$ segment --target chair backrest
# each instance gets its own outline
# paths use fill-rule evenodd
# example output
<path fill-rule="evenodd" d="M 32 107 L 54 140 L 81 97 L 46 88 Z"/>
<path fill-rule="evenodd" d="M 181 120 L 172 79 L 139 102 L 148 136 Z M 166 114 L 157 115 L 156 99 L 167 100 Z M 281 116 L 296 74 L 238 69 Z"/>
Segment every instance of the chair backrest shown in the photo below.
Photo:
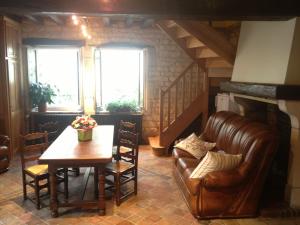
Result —
<path fill-rule="evenodd" d="M 54 122 L 48 122 L 37 125 L 39 126 L 39 132 L 45 132 L 45 130 L 48 134 L 48 139 L 50 145 L 56 138 L 57 138 L 59 134 L 58 131 L 59 127 L 58 126 L 58 122 L 56 121 Z"/>
<path fill-rule="evenodd" d="M 8 136 L 4 135 L 0 135 L 0 146 L 7 146 L 8 147 L 10 143 L 10 140 Z"/>
<path fill-rule="evenodd" d="M 134 123 L 129 122 L 121 120 L 120 123 L 119 129 L 121 130 L 128 131 L 134 133 L 136 133 L 136 124 Z"/>
<path fill-rule="evenodd" d="M 138 152 L 139 148 L 138 143 L 138 135 L 139 134 L 128 131 L 126 131 L 119 129 L 118 134 L 118 139 L 117 152 L 119 153 L 121 147 L 123 147 L 131 149 L 131 150 L 127 155 L 126 153 L 126 157 L 132 159 L 132 160 L 137 167 L 138 157 Z"/>
<path fill-rule="evenodd" d="M 21 158 L 22 168 L 25 168 L 25 163 L 30 162 L 37 161 L 43 152 L 47 149 L 48 145 L 48 133 L 46 132 L 37 132 L 33 133 L 30 133 L 21 137 L 22 144 L 21 151 Z"/>

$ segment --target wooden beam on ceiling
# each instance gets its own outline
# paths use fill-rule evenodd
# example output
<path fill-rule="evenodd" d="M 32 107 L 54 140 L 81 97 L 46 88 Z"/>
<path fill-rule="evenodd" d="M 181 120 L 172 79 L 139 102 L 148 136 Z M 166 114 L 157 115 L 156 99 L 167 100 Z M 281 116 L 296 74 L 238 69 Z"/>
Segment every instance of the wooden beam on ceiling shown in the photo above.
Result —
<path fill-rule="evenodd" d="M 57 25 L 62 25 L 60 26 L 65 25 L 65 20 L 61 17 L 57 15 L 49 15 L 49 18 L 54 21 Z"/>
<path fill-rule="evenodd" d="M 103 17 L 102 20 L 104 26 L 109 27 L 111 24 L 111 19 L 108 17 Z"/>
<path fill-rule="evenodd" d="M 24 15 L 25 18 L 36 24 L 42 25 L 44 21 L 43 20 L 41 17 L 37 17 L 32 15 Z"/>
<path fill-rule="evenodd" d="M 29 14 L 33 13 L 38 14 L 73 14 L 75 13 L 88 16 L 99 16 L 105 14 L 134 15 L 145 15 L 157 18 L 164 19 L 168 18 L 172 19 L 201 19 L 205 20 L 216 19 L 261 20 L 283 20 L 300 15 L 300 1 L 296 0 L 225 0 L 191 0 L 187 1 L 177 0 L 111 0 L 61 0 L 57 1 L 49 0 L 2 0 L 0 3 L 0 12 L 4 13 L 23 14 Z"/>
<path fill-rule="evenodd" d="M 141 26 L 142 28 L 146 28 L 150 27 L 154 24 L 155 20 L 153 19 L 145 19 Z"/>
<path fill-rule="evenodd" d="M 129 16 L 128 18 L 127 16 L 125 23 L 126 27 L 131 27 L 133 25 L 134 19 L 133 18 Z"/>

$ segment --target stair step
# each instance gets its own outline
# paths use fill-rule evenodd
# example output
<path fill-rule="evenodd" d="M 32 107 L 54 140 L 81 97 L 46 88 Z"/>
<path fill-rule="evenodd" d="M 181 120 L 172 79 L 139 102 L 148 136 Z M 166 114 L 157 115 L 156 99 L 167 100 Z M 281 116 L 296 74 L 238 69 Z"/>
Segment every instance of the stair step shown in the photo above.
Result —
<path fill-rule="evenodd" d="M 200 41 L 194 37 L 188 37 L 186 41 L 186 44 L 187 48 L 191 48 L 204 47 L 205 45 Z"/>
<path fill-rule="evenodd" d="M 159 136 L 155 136 L 153 137 L 148 137 L 149 143 L 152 148 L 153 152 L 153 154 L 157 156 L 161 156 L 166 155 L 167 151 L 167 150 L 164 146 L 160 146 L 159 141 Z"/>
<path fill-rule="evenodd" d="M 180 27 L 177 27 L 176 32 L 176 37 L 179 38 L 184 38 L 192 36 L 187 32 L 187 31 Z"/>
<path fill-rule="evenodd" d="M 233 68 L 233 66 L 229 63 L 223 59 L 221 58 L 209 58 L 207 59 L 206 60 L 206 67 L 211 68 Z"/>
<path fill-rule="evenodd" d="M 211 58 L 220 57 L 217 54 L 208 48 L 206 47 L 202 48 L 200 48 L 196 50 L 196 57 L 199 58 Z"/>

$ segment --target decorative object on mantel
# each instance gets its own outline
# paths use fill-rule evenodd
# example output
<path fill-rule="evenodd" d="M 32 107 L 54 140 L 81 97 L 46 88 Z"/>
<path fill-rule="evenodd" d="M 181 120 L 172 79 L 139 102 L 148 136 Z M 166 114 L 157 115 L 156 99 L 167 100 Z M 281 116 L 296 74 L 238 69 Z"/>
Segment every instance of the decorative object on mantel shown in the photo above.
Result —
<path fill-rule="evenodd" d="M 137 112 L 138 110 L 137 104 L 133 101 L 122 101 L 118 100 L 120 101 L 113 101 L 107 104 L 105 109 L 111 113 L 122 112 Z"/>
<path fill-rule="evenodd" d="M 89 116 L 85 115 L 81 116 L 79 116 L 72 122 L 71 126 L 75 129 L 77 130 L 78 136 L 78 140 L 81 141 L 88 141 L 92 140 L 92 132 L 94 127 L 98 125 L 97 124 L 95 120 Z"/>
<path fill-rule="evenodd" d="M 52 104 L 50 103 L 54 103 L 52 99 L 52 97 L 56 96 L 56 94 L 54 90 L 49 84 L 44 84 L 39 82 L 37 83 L 31 83 L 30 86 L 29 92 L 31 100 L 32 107 L 38 107 L 38 111 L 41 112 L 46 112 L 47 108 L 47 103 Z"/>

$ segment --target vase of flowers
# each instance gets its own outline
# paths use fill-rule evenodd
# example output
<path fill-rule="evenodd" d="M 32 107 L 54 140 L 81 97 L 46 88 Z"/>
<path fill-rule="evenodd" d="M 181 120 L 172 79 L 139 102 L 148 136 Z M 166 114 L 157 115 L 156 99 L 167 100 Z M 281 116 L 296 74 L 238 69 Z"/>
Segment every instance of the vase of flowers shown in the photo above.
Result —
<path fill-rule="evenodd" d="M 78 140 L 81 141 L 88 141 L 92 140 L 92 131 L 95 126 L 97 126 L 97 124 L 95 120 L 89 116 L 83 115 L 84 116 L 79 116 L 72 122 L 71 126 L 75 129 L 77 130 L 78 136 Z"/>

